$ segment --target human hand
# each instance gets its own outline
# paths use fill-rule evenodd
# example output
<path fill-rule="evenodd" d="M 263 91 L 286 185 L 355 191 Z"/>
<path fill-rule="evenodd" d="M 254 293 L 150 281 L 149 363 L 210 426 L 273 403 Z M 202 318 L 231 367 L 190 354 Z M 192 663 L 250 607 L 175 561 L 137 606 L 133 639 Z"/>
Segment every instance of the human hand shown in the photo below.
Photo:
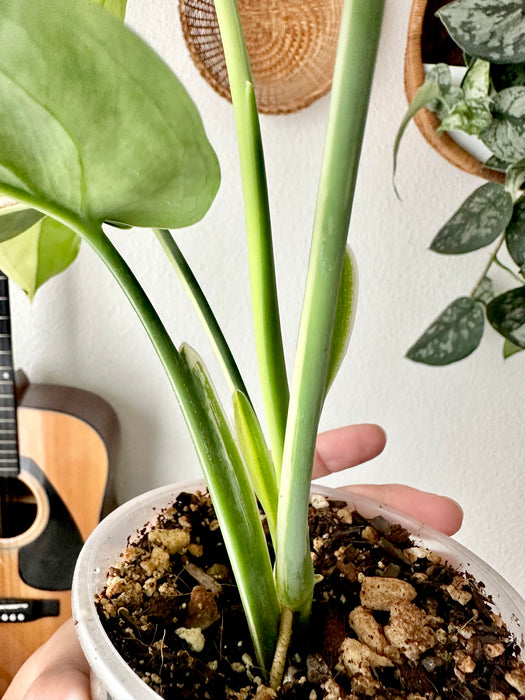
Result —
<path fill-rule="evenodd" d="M 1 700 L 90 700 L 89 666 L 83 654 L 75 632 L 73 619 L 69 619 L 54 633 L 48 641 L 29 657 L 19 670 Z"/>
<path fill-rule="evenodd" d="M 345 487 L 353 493 L 371 498 L 385 505 L 396 509 L 450 536 L 458 531 L 462 524 L 463 512 L 460 506 L 450 498 L 422 491 L 408 486 L 397 484 L 371 485 L 362 484 Z M 318 437 L 313 477 L 318 478 L 359 465 L 375 457 L 382 452 L 386 442 L 386 436 L 382 428 L 372 423 L 347 426 L 322 433 Z"/>
<path fill-rule="evenodd" d="M 89 667 L 83 655 L 75 633 L 73 621 L 69 620 L 38 650 L 22 666 L 4 696 L 3 700 L 90 700 L 89 681 Z M 364 424 L 344 427 L 320 434 L 318 438 L 314 474 L 315 478 L 356 466 L 377 456 L 385 447 L 386 437 L 384 432 L 378 425 Z M 352 492 L 373 498 L 427 523 L 447 534 L 452 534 L 460 528 L 463 513 L 459 505 L 451 499 L 397 484 L 383 485 L 361 485 L 348 487 Z"/>

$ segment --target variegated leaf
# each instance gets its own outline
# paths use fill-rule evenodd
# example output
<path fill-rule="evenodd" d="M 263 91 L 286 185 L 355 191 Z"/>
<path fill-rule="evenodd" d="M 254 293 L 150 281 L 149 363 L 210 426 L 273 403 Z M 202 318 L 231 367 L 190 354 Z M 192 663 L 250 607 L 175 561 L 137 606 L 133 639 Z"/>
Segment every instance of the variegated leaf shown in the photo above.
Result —
<path fill-rule="evenodd" d="M 507 227 L 505 235 L 507 248 L 513 260 L 520 267 L 525 266 L 525 198 L 521 197 L 515 204 L 511 221 Z"/>
<path fill-rule="evenodd" d="M 499 158 L 509 163 L 513 163 L 525 158 L 525 86 L 518 86 L 505 89 L 495 96 L 492 109 L 493 117 L 492 125 L 480 133 L 480 138 L 491 151 Z"/>
<path fill-rule="evenodd" d="M 442 7 L 437 13 L 452 38 L 464 52 L 473 57 L 486 59 L 494 63 L 520 63 L 525 61 L 525 14 L 522 0 L 457 0 Z"/>
<path fill-rule="evenodd" d="M 461 206 L 435 237 L 430 247 L 433 251 L 444 254 L 460 254 L 474 251 L 491 243 L 504 232 L 512 216 L 513 206 L 512 198 L 502 185 L 490 182 L 477 189 Z"/>
<path fill-rule="evenodd" d="M 442 366 L 461 360 L 473 352 L 478 346 L 482 338 L 484 327 L 484 317 L 483 306 L 480 302 L 469 297 L 460 297 L 450 304 L 407 352 L 407 357 L 417 362 L 434 366 Z"/>
<path fill-rule="evenodd" d="M 493 300 L 487 307 L 487 318 L 491 325 L 502 335 L 520 348 L 525 348 L 525 287 L 522 286 L 511 290 L 500 295 Z"/>

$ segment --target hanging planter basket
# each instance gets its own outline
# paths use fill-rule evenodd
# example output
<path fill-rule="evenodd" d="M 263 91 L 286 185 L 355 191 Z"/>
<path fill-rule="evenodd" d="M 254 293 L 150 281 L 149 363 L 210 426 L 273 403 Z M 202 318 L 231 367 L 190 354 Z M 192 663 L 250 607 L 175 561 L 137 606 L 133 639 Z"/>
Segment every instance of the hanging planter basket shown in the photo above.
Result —
<path fill-rule="evenodd" d="M 463 65 L 461 52 L 449 38 L 440 21 L 434 15 L 436 11 L 451 0 L 413 0 L 409 21 L 405 61 L 405 89 L 408 101 L 411 102 L 425 78 L 424 64 L 442 62 L 452 65 Z M 416 113 L 414 120 L 425 139 L 439 154 L 452 164 L 464 171 L 491 181 L 503 183 L 505 179 L 504 174 L 488 168 L 473 155 L 462 147 L 447 133 L 437 134 L 440 121 L 434 113 L 425 108 Z"/>
<path fill-rule="evenodd" d="M 249 0 L 240 0 L 238 5 L 252 70 L 259 112 L 270 114 L 283 114 L 297 111 L 308 106 L 330 90 L 332 81 L 343 0 L 281 0 L 264 0 L 254 3 Z M 231 99 L 225 62 L 213 0 L 179 0 L 179 10 L 183 33 L 191 56 L 196 66 L 205 79 L 221 96 Z"/>

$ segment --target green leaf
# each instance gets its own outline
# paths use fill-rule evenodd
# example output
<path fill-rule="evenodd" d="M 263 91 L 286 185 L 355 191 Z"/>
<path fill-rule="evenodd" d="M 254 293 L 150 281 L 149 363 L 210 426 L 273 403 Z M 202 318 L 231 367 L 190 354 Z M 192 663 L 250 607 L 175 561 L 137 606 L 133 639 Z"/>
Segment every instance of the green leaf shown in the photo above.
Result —
<path fill-rule="evenodd" d="M 483 58 L 494 63 L 520 63 L 525 61 L 525 17 L 522 0 L 457 0 L 442 7 L 437 13 L 454 42 L 466 53 L 477 58 Z"/>
<path fill-rule="evenodd" d="M 465 98 L 467 102 L 481 100 L 487 100 L 490 94 L 490 62 L 479 59 L 475 59 L 471 64 L 462 82 L 461 86 L 464 92 Z"/>
<path fill-rule="evenodd" d="M 481 131 L 489 126 L 492 121 L 489 96 L 490 90 L 490 63 L 477 59 L 472 62 L 462 82 L 461 92 L 454 93 L 454 100 L 447 103 L 448 110 L 443 108 L 437 110 L 441 119 L 441 123 L 437 132 L 455 130 L 461 130 L 469 134 L 477 135 Z"/>
<path fill-rule="evenodd" d="M 32 300 L 39 287 L 52 277 L 62 272 L 74 261 L 78 253 L 80 245 L 80 238 L 68 228 L 49 217 L 45 217 L 19 235 L 4 242 L 0 243 L 0 269 L 22 289 L 28 296 Z"/>
<path fill-rule="evenodd" d="M 485 166 L 499 172 L 505 172 L 509 166 L 508 162 L 505 161 L 493 155 L 485 162 Z"/>
<path fill-rule="evenodd" d="M 443 366 L 461 360 L 473 352 L 478 346 L 482 338 L 484 327 L 484 317 L 483 306 L 480 302 L 468 297 L 460 297 L 450 304 L 407 352 L 407 357 L 414 361 L 433 366 Z"/>
<path fill-rule="evenodd" d="M 521 63 L 519 64 L 491 64 L 491 76 L 495 90 L 498 92 L 506 88 L 520 85 L 525 87 L 525 63 Z"/>
<path fill-rule="evenodd" d="M 272 539 L 275 545 L 278 499 L 278 488 L 275 470 L 259 421 L 248 398 L 240 390 L 233 393 L 233 403 L 236 431 L 239 445 L 248 473 L 252 485 L 264 511 Z"/>
<path fill-rule="evenodd" d="M 16 204 L 10 208 L 10 213 L 7 213 L 7 207 L 0 210 L 0 243 L 17 236 L 32 226 L 37 222 L 41 220 L 44 216 L 41 212 L 28 208 L 16 211 Z"/>
<path fill-rule="evenodd" d="M 452 88 L 452 81 L 450 69 L 446 64 L 438 64 L 429 72 L 424 82 L 418 89 L 400 125 L 395 139 L 393 153 L 393 160 L 394 164 L 393 171 L 395 176 L 397 165 L 397 159 L 400 143 L 404 133 L 410 121 L 421 108 L 430 106 L 433 102 L 444 100 L 449 95 Z"/>
<path fill-rule="evenodd" d="M 502 335 L 520 348 L 525 348 L 525 287 L 519 287 L 504 293 L 495 298 L 487 307 L 487 318 L 491 325 Z"/>
<path fill-rule="evenodd" d="M 327 393 L 331 386 L 341 365 L 347 350 L 354 321 L 357 302 L 358 281 L 357 276 L 357 264 L 351 248 L 347 247 L 343 268 L 333 332 L 327 378 Z"/>
<path fill-rule="evenodd" d="M 506 243 L 509 253 L 516 264 L 520 267 L 525 266 L 525 198 L 521 197 L 515 204 L 511 221 L 507 227 L 505 234 Z"/>
<path fill-rule="evenodd" d="M 123 20 L 125 19 L 127 0 L 92 0 L 95 4 L 99 5 L 115 16 Z"/>
<path fill-rule="evenodd" d="M 271 563 L 255 497 L 247 476 L 243 462 L 226 417 L 203 362 L 194 350 L 186 344 L 181 347 L 181 356 L 193 380 L 199 404 L 204 407 L 200 432 L 206 435 L 209 449 L 209 459 L 202 465 L 208 487 L 224 539 L 247 619 L 259 664 L 264 668 L 270 668 L 277 635 L 280 615 Z"/>
<path fill-rule="evenodd" d="M 141 226 L 178 227 L 191 224 L 204 216 L 216 193 L 220 177 L 216 156 L 207 140 L 197 110 L 181 84 L 162 60 L 119 20 L 87 0 L 1 0 L 0 21 L 0 190 L 64 221 L 101 222 L 106 220 Z"/>
<path fill-rule="evenodd" d="M 505 186 L 507 190 L 512 196 L 515 202 L 521 194 L 520 190 L 525 182 L 525 158 L 508 166 L 506 170 Z"/>
<path fill-rule="evenodd" d="M 489 127 L 480 133 L 480 138 L 495 155 L 506 162 L 513 163 L 525 158 L 525 86 L 506 88 L 495 96 L 492 109 L 493 115 L 493 122 Z"/>
<path fill-rule="evenodd" d="M 509 340 L 505 338 L 503 348 L 503 354 L 504 360 L 519 352 L 523 351 L 525 348 L 520 347 L 516 345 Z"/>
<path fill-rule="evenodd" d="M 493 118 L 487 101 L 483 100 L 473 100 L 469 101 L 461 100 L 455 104 L 448 114 L 442 116 L 441 122 L 437 130 L 437 134 L 446 131 L 459 130 L 472 135 L 477 135 L 491 124 Z"/>
<path fill-rule="evenodd" d="M 474 251 L 491 243 L 504 232 L 512 216 L 513 206 L 512 198 L 503 185 L 497 183 L 489 182 L 477 189 L 461 206 L 438 233 L 432 242 L 430 247 L 433 251 L 444 254 L 460 254 Z"/>

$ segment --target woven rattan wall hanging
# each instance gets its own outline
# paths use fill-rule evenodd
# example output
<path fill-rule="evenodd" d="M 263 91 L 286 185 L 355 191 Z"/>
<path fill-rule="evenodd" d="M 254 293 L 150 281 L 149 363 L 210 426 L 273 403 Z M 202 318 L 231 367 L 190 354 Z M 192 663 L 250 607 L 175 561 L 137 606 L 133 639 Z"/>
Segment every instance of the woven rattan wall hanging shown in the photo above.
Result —
<path fill-rule="evenodd" d="M 331 86 L 343 0 L 239 0 L 238 4 L 250 59 L 259 111 L 270 114 L 290 113 L 304 108 L 328 92 Z M 193 60 L 202 75 L 218 93 L 230 99 L 229 86 L 213 0 L 179 0 L 179 10 L 184 37 Z"/>

